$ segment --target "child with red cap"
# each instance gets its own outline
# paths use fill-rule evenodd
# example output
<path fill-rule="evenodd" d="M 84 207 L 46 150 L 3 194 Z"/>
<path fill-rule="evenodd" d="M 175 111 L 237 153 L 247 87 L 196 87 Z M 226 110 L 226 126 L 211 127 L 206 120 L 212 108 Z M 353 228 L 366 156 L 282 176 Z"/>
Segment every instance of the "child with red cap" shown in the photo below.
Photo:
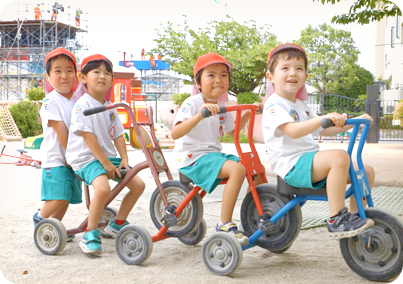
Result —
<path fill-rule="evenodd" d="M 43 102 L 40 112 L 44 136 L 41 146 L 42 158 L 42 169 L 41 200 L 45 202 L 41 209 L 33 216 L 34 225 L 36 226 L 42 219 L 51 217 L 62 220 L 68 208 L 69 203 L 73 204 L 82 203 L 82 197 L 81 182 L 75 178 L 75 174 L 65 159 L 72 108 L 79 97 L 73 91 L 76 81 L 76 59 L 73 53 L 64 48 L 60 47 L 53 50 L 48 53 L 45 58 L 45 75 L 47 84 L 52 86 L 53 90 L 47 94 Z M 68 237 L 68 241 L 73 239 L 74 235 Z"/>
<path fill-rule="evenodd" d="M 87 229 L 80 244 L 82 251 L 87 254 L 98 255 L 102 253 L 100 233 L 98 229 L 98 223 L 110 194 L 109 179 L 118 181 L 121 177 L 120 169 L 130 170 L 125 141 L 122 136 L 125 132 L 116 109 L 114 109 L 88 116 L 83 115 L 83 110 L 111 104 L 103 98 L 112 86 L 113 76 L 113 69 L 111 61 L 103 55 L 97 54 L 84 58 L 81 65 L 80 82 L 80 89 L 85 93 L 76 103 L 73 109 L 66 157 L 76 174 L 88 185 L 92 185 L 94 189 L 94 195 L 90 204 Z M 129 191 L 123 199 L 118 213 L 115 219 L 110 221 L 105 230 L 114 238 L 121 228 L 129 224 L 126 220 L 130 212 L 145 188 L 144 182 L 136 175 L 127 184 Z M 115 146 L 120 156 L 118 159 Z"/>
<path fill-rule="evenodd" d="M 326 182 L 327 194 L 331 217 L 327 222 L 330 237 L 334 239 L 349 238 L 358 234 L 368 228 L 374 226 L 374 221 L 370 219 L 361 219 L 357 213 L 357 205 L 353 195 L 350 199 L 350 213 L 345 206 L 345 192 L 347 183 L 351 183 L 349 175 L 350 159 L 347 151 L 338 149 L 319 151 L 319 147 L 313 138 L 313 133 L 325 136 L 331 136 L 350 129 L 352 125 L 344 126 L 345 122 L 343 115 L 336 113 L 332 113 L 321 116 L 317 116 L 304 101 L 309 98 L 305 88 L 305 82 L 308 75 L 307 71 L 308 61 L 304 49 L 294 44 L 288 43 L 277 46 L 269 53 L 267 77 L 269 81 L 266 91 L 266 102 L 264 108 L 262 127 L 263 134 L 268 153 L 272 171 L 285 180 L 289 185 L 299 188 L 307 188 L 320 189 Z M 373 168 L 364 164 L 371 189 L 374 183 L 375 175 Z M 324 129 L 320 125 L 322 118 L 329 118 L 336 126 Z M 358 117 L 372 120 L 368 113 Z"/>
<path fill-rule="evenodd" d="M 226 59 L 213 52 L 198 57 L 194 69 L 195 85 L 193 95 L 185 100 L 178 111 L 171 133 L 172 138 L 176 140 L 173 152 L 179 163 L 180 172 L 192 180 L 198 186 L 210 194 L 222 179 L 228 179 L 224 189 L 221 212 L 221 219 L 215 230 L 232 233 L 242 245 L 247 245 L 249 242 L 247 237 L 240 232 L 232 221 L 232 215 L 239 192 L 246 175 L 246 170 L 237 156 L 221 153 L 222 146 L 217 138 L 225 133 L 234 136 L 235 120 L 231 113 L 218 114 L 220 107 L 225 105 L 220 101 L 228 98 L 227 92 L 229 85 L 232 66 Z M 248 120 L 251 112 L 247 111 L 241 116 L 241 130 Z M 213 114 L 205 119 L 201 114 L 202 108 L 206 108 Z M 260 102 L 255 104 L 261 107 Z"/>

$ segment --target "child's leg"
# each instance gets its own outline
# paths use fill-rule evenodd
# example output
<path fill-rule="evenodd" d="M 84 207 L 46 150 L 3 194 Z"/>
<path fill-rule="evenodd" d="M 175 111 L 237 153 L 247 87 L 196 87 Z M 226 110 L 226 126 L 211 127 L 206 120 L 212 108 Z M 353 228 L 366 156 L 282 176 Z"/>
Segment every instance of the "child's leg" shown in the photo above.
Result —
<path fill-rule="evenodd" d="M 239 192 L 246 175 L 246 169 L 241 163 L 230 160 L 227 160 L 223 165 L 217 177 L 218 179 L 229 178 L 224 189 L 222 201 L 221 216 L 221 222 L 225 224 L 227 222 L 231 221 L 233 212 Z"/>
<path fill-rule="evenodd" d="M 337 215 L 339 211 L 345 207 L 345 194 L 350 162 L 350 158 L 347 152 L 343 150 L 334 150 L 318 151 L 314 156 L 312 166 L 312 183 L 319 182 L 327 177 L 326 185 L 330 211 L 330 215 L 333 216 Z"/>
<path fill-rule="evenodd" d="M 60 208 L 54 213 L 49 217 L 54 218 L 55 218 L 59 220 L 62 220 L 65 214 L 66 213 L 69 206 L 69 205 L 67 202 L 65 205 Z"/>
<path fill-rule="evenodd" d="M 40 214 L 42 218 L 47 218 L 51 217 L 56 218 L 60 220 L 62 220 L 63 217 L 68 207 L 68 203 L 67 200 L 46 200 L 40 211 Z M 57 214 L 55 213 L 62 209 L 63 209 L 60 213 L 64 210 L 63 214 Z M 65 209 L 62 208 L 66 207 Z"/>
<path fill-rule="evenodd" d="M 144 191 L 145 187 L 145 184 L 141 178 L 136 175 L 126 186 L 130 190 L 124 197 L 121 203 L 121 205 L 118 213 L 116 217 L 116 219 L 121 220 L 126 220 L 130 212 L 136 203 L 137 201 Z"/>
<path fill-rule="evenodd" d="M 89 207 L 88 228 L 90 229 L 94 229 L 98 228 L 98 224 L 106 203 L 110 195 L 110 187 L 107 176 L 103 174 L 94 179 L 91 184 L 94 189 L 94 195 L 92 199 Z"/>
<path fill-rule="evenodd" d="M 364 168 L 366 172 L 370 188 L 371 189 L 372 189 L 374 184 L 375 178 L 375 172 L 374 170 L 370 165 L 364 164 Z M 355 197 L 353 196 L 355 195 L 351 195 L 350 200 L 350 207 L 349 211 L 350 213 L 354 213 L 358 211 L 358 209 Z M 364 208 L 368 205 L 367 204 L 366 198 L 363 198 L 363 202 Z M 353 163 L 355 171 L 356 170 L 358 170 L 358 165 L 357 163 Z M 351 184 L 351 180 L 349 175 L 347 183 L 350 184 Z"/>

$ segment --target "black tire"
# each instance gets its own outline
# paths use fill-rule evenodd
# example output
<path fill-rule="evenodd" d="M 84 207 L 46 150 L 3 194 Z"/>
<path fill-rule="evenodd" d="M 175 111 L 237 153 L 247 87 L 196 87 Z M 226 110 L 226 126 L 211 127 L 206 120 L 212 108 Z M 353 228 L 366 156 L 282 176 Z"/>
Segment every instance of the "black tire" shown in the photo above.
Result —
<path fill-rule="evenodd" d="M 288 213 L 275 223 L 276 229 L 267 237 L 264 233 L 256 242 L 256 244 L 261 247 L 271 251 L 274 253 L 281 253 L 289 249 L 301 230 L 302 218 L 301 210 L 299 205 L 297 205 L 292 209 Z M 264 212 L 272 216 L 282 208 L 286 204 L 290 201 L 287 197 L 283 197 L 278 194 L 276 186 L 269 184 L 262 184 L 256 187 Z M 258 230 L 258 219 L 259 215 L 250 191 L 246 196 L 242 204 L 241 211 L 241 220 L 243 228 L 248 238 Z"/>
<path fill-rule="evenodd" d="M 197 193 L 181 213 L 178 217 L 178 223 L 174 226 L 170 227 L 165 234 L 166 236 L 173 237 L 182 237 L 191 233 L 197 229 L 202 221 L 203 211 L 203 206 L 201 196 Z M 178 206 L 190 191 L 190 189 L 182 184 L 178 181 L 165 181 L 162 185 L 168 200 L 169 205 Z M 165 214 L 164 212 L 165 206 L 162 198 L 157 187 L 150 198 L 150 213 L 152 221 L 158 230 L 164 225 L 161 220 Z"/>
<path fill-rule="evenodd" d="M 67 243 L 67 232 L 63 224 L 58 219 L 52 218 L 46 218 L 37 224 L 34 231 L 34 240 L 35 244 L 39 251 L 40 251 L 44 254 L 49 255 L 55 255 L 63 250 Z"/>
<path fill-rule="evenodd" d="M 382 210 L 373 208 L 369 208 L 365 210 L 367 218 L 372 219 L 375 223 L 374 227 L 375 233 L 371 238 L 371 248 L 367 249 L 367 243 L 365 239 L 360 239 L 357 237 L 342 239 L 340 241 L 340 247 L 343 257 L 350 268 L 356 273 L 366 279 L 373 281 L 389 281 L 395 279 L 401 273 L 403 265 L 403 225 L 396 217 Z"/>
<path fill-rule="evenodd" d="M 206 223 L 204 219 L 202 219 L 202 221 L 197 229 L 189 234 L 185 236 L 177 238 L 181 241 L 181 242 L 187 245 L 195 245 L 197 244 L 204 239 L 205 235 L 206 235 L 207 227 Z"/>
<path fill-rule="evenodd" d="M 109 206 L 104 209 L 100 218 L 100 222 L 101 221 L 105 220 L 108 224 L 108 222 L 116 217 L 118 213 L 118 211 L 116 208 Z M 114 237 L 103 230 L 107 227 L 100 227 L 99 229 L 100 233 L 103 238 L 110 238 Z"/>

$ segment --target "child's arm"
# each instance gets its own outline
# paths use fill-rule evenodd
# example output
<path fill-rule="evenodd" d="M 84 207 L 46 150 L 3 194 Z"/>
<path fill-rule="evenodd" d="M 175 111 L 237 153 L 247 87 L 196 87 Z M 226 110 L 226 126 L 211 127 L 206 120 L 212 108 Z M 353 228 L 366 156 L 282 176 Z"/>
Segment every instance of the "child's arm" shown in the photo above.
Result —
<path fill-rule="evenodd" d="M 68 134 L 68 130 L 64 122 L 62 121 L 49 120 L 48 123 L 48 124 L 56 133 L 59 140 L 64 148 L 65 149 L 67 149 Z"/>
<path fill-rule="evenodd" d="M 107 172 L 108 178 L 114 180 L 115 178 L 115 174 L 117 170 L 115 166 L 110 161 L 104 153 L 101 148 L 96 138 L 93 133 L 81 131 L 82 136 L 86 144 L 90 150 L 95 156 L 99 161 Z"/>
<path fill-rule="evenodd" d="M 216 104 L 205 104 L 201 106 L 201 107 L 198 114 L 197 114 L 191 118 L 183 122 L 180 121 L 172 127 L 171 133 L 171 137 L 175 140 L 180 138 L 187 134 L 204 118 L 201 114 L 201 109 L 206 108 L 210 111 L 212 115 L 216 115 L 219 111 L 219 106 Z"/>
<path fill-rule="evenodd" d="M 121 159 L 121 162 L 118 168 L 118 170 L 122 168 L 124 168 L 128 170 L 130 170 L 130 168 L 128 164 L 128 159 L 126 145 L 125 138 L 124 140 L 123 136 L 120 136 L 115 139 L 114 138 L 114 143 L 117 150 L 120 155 Z M 120 172 L 118 171 L 117 170 L 119 177 L 120 179 Z"/>
<path fill-rule="evenodd" d="M 246 110 L 242 115 L 241 117 L 240 128 L 242 130 L 248 121 L 250 117 L 250 110 Z M 263 105 L 261 103 L 257 102 L 255 102 L 254 105 L 258 106 L 260 109 L 256 112 L 261 113 L 261 110 L 263 110 Z M 228 135 L 233 137 L 234 135 L 234 130 L 231 131 L 227 133 Z"/>
<path fill-rule="evenodd" d="M 322 131 L 319 135 L 329 136 L 345 131 L 343 126 L 345 123 L 345 118 L 341 115 L 337 113 L 331 113 L 326 115 L 313 118 L 306 121 L 298 122 L 288 122 L 277 127 L 284 133 L 284 134 L 294 139 L 302 137 L 307 135 L 313 132 L 320 127 L 321 120 L 324 118 L 330 119 L 335 125 L 335 127 L 329 128 Z"/>
<path fill-rule="evenodd" d="M 329 136 L 335 135 L 353 128 L 354 125 L 347 125 L 341 128 L 331 127 L 323 130 L 320 134 L 320 135 Z M 372 127 L 373 121 L 372 117 L 367 114 L 364 114 L 354 118 L 352 119 L 370 119 L 371 121 L 370 127 L 371 125 Z"/>

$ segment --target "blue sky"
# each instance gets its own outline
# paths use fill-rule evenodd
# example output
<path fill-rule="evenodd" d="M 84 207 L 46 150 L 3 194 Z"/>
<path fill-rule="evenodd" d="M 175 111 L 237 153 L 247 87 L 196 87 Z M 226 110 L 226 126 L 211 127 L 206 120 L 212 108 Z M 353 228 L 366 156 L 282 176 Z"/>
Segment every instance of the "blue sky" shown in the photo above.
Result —
<path fill-rule="evenodd" d="M 354 1 L 346 0 L 334 5 L 328 4 L 322 5 L 320 1 L 304 0 L 250 0 L 246 1 L 236 0 L 173 0 L 169 1 L 163 0 L 146 1 L 132 0 L 114 1 L 118 4 L 110 5 L 111 1 L 102 0 L 94 1 L 63 0 L 59 1 L 65 8 L 65 12 L 59 15 L 59 21 L 67 23 L 69 19 L 68 13 L 70 9 L 70 20 L 73 24 L 76 7 L 80 7 L 83 12 L 81 25 L 89 30 L 84 40 L 89 43 L 91 50 L 87 53 L 101 53 L 112 59 L 114 64 L 123 59 L 123 51 L 136 60 L 140 60 L 140 52 L 143 47 L 147 52 L 156 46 L 153 40 L 157 34 L 155 29 L 162 29 L 161 24 L 165 24 L 169 21 L 176 23 L 183 23 L 183 15 L 187 15 L 187 20 L 190 27 L 195 29 L 204 27 L 212 20 L 225 20 L 227 14 L 240 23 L 254 19 L 258 26 L 268 24 L 272 26 L 272 32 L 276 34 L 279 41 L 290 42 L 300 37 L 300 31 L 304 29 L 310 24 L 315 27 L 324 23 L 330 24 L 331 18 L 335 15 L 348 12 L 349 8 Z M 336 28 L 351 31 L 354 40 L 361 53 L 358 60 L 358 64 L 375 74 L 375 66 L 376 23 L 365 25 L 352 24 L 346 25 L 331 25 Z M 47 10 L 54 1 L 48 2 L 40 2 L 36 0 L 1 0 L 0 7 L 0 20 L 35 19 L 33 10 L 37 3 L 44 3 L 41 8 Z M 50 13 L 43 13 L 44 18 L 50 20 Z M 396 3 L 400 4 L 403 0 L 397 0 Z M 82 57 L 88 54 L 83 52 Z M 28 12 L 23 11 L 28 7 Z"/>

